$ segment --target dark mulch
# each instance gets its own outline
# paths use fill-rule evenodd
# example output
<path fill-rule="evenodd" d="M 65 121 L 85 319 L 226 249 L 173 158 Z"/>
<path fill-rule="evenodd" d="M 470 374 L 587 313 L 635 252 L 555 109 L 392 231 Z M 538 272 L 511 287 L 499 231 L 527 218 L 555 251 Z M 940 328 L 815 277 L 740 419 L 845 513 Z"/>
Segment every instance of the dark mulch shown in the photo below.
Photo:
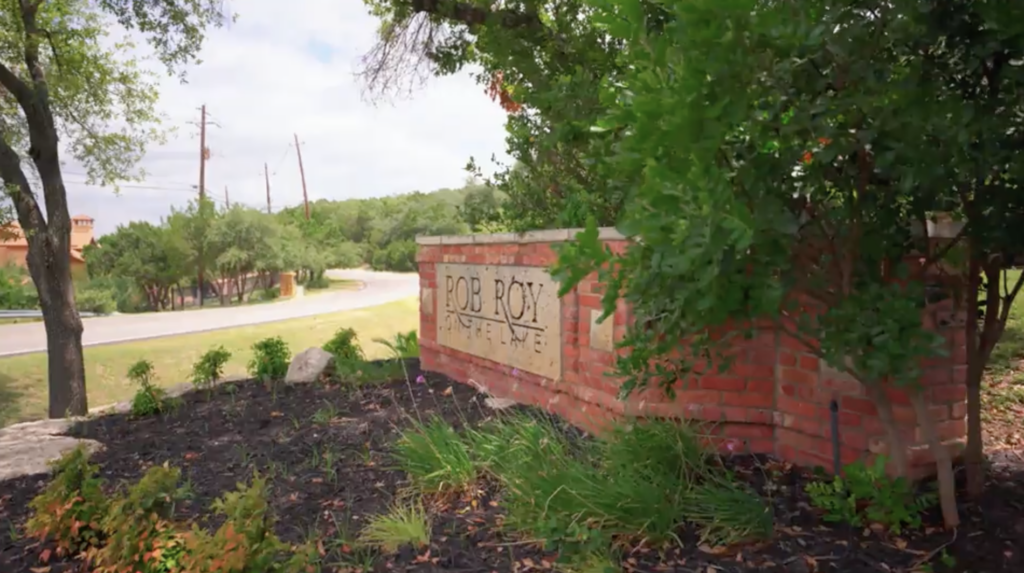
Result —
<path fill-rule="evenodd" d="M 148 466 L 168 462 L 181 468 L 195 496 L 181 510 L 181 519 L 195 518 L 209 526 L 217 526 L 208 515 L 211 501 L 251 476 L 254 468 L 273 476 L 271 504 L 278 519 L 277 534 L 286 541 L 298 543 L 315 536 L 323 542 L 325 572 L 363 564 L 361 552 L 350 550 L 352 538 L 369 516 L 384 512 L 404 482 L 402 473 L 391 468 L 388 449 L 409 416 L 438 414 L 456 425 L 480 420 L 487 412 L 480 395 L 470 388 L 428 373 L 426 385 L 399 381 L 360 389 L 319 385 L 287 387 L 273 393 L 254 381 L 237 384 L 234 394 L 220 387 L 210 401 L 203 393 L 184 395 L 184 406 L 171 415 L 138 420 L 116 414 L 84 422 L 71 430 L 74 435 L 104 442 L 105 450 L 92 456 L 110 485 L 138 479 Z M 938 514 L 929 516 L 929 525 L 920 532 L 900 537 L 824 524 L 809 505 L 802 487 L 811 476 L 805 471 L 764 458 L 738 457 L 726 461 L 761 491 L 772 491 L 778 532 L 770 543 L 724 551 L 700 545 L 691 533 L 681 532 L 682 546 L 669 549 L 634 549 L 625 559 L 623 570 L 642 572 L 674 572 L 751 571 L 856 573 L 925 570 L 920 565 L 931 558 L 934 571 L 1024 572 L 1024 469 L 1008 457 L 995 468 L 984 500 L 962 508 L 963 525 L 955 536 L 938 528 Z M 430 550 L 408 550 L 374 559 L 375 571 L 412 571 L 505 572 L 551 569 L 552 553 L 499 530 L 501 515 L 500 492 L 485 489 L 436 509 Z M 38 565 L 39 547 L 11 532 L 26 519 L 26 503 L 43 488 L 47 476 L 31 476 L 0 483 L 0 573 L 28 573 Z M 70 572 L 78 563 L 52 562 L 50 573 Z M 409 361 L 411 380 L 419 376 L 417 361 Z M 939 561 L 945 553 L 956 561 L 949 567 Z"/>

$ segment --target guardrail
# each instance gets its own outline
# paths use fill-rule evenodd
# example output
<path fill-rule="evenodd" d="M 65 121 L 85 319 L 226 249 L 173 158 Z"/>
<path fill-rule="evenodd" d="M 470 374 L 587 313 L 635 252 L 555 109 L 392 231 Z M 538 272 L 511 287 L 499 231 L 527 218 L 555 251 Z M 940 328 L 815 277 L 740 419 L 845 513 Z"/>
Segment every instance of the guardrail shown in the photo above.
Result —
<path fill-rule="evenodd" d="M 41 319 L 43 318 L 42 312 L 38 310 L 6 310 L 0 309 L 0 319 L 30 319 L 34 318 Z M 80 316 L 84 318 L 99 316 L 103 316 L 96 313 L 88 312 L 79 312 Z"/>

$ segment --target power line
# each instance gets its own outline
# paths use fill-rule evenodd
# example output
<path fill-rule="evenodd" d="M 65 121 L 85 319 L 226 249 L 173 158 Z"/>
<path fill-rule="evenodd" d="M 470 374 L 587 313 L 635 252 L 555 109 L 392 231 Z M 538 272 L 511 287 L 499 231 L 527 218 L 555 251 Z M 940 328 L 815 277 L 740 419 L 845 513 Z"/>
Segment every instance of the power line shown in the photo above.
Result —
<path fill-rule="evenodd" d="M 283 163 L 292 147 L 290 142 L 286 147 L 275 167 L 271 174 L 276 177 L 278 171 Z"/>
<path fill-rule="evenodd" d="M 195 183 L 174 180 L 160 179 L 152 181 L 153 183 L 187 187 L 193 189 L 195 188 Z M 83 172 L 63 170 L 62 168 L 62 175 L 70 175 L 83 178 L 88 179 L 89 175 Z M 84 182 L 76 182 L 72 181 L 72 182 L 95 186 L 105 186 L 103 185 L 91 184 Z M 150 181 L 147 177 L 145 180 L 148 183 Z"/>

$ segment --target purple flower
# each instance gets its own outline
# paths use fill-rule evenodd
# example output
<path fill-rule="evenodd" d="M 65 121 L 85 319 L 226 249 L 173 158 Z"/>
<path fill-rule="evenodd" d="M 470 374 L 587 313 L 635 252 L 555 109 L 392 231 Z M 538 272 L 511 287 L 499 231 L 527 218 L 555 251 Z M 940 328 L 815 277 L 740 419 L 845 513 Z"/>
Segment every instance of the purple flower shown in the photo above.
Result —
<path fill-rule="evenodd" d="M 519 371 L 518 368 L 513 368 L 512 372 L 510 373 L 514 376 L 518 376 L 519 375 Z"/>
<path fill-rule="evenodd" d="M 423 384 L 427 383 L 425 377 L 421 374 L 422 375 L 417 376 L 416 381 L 417 384 Z"/>

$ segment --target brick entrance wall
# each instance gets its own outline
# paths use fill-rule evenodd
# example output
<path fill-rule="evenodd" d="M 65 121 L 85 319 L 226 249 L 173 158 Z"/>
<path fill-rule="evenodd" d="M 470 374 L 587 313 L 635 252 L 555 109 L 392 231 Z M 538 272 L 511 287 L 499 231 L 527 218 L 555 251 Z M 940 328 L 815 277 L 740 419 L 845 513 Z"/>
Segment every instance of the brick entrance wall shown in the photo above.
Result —
<path fill-rule="evenodd" d="M 617 398 L 619 382 L 608 375 L 615 358 L 614 344 L 621 339 L 631 316 L 624 304 L 601 325 L 600 286 L 592 276 L 539 314 L 552 325 L 510 351 L 504 339 L 506 326 L 489 315 L 492 302 L 495 316 L 506 299 L 505 286 L 496 286 L 490 294 L 488 280 L 459 281 L 450 274 L 453 268 L 483 278 L 511 272 L 530 273 L 521 267 L 548 267 L 557 260 L 551 244 L 571 240 L 577 231 L 566 229 L 519 234 L 419 237 L 420 313 L 421 361 L 424 370 L 438 372 L 502 398 L 545 408 L 579 426 L 595 432 L 627 414 L 714 422 L 720 446 L 733 450 L 775 454 L 794 463 L 832 467 L 833 452 L 829 405 L 834 398 L 838 404 L 840 453 L 843 464 L 885 451 L 884 433 L 874 406 L 859 383 L 810 354 L 802 344 L 769 328 L 761 328 L 754 337 L 731 347 L 735 359 L 728 372 L 703 375 L 677 391 L 674 401 L 653 390 L 622 401 Z M 949 358 L 929 360 L 922 381 L 940 436 L 951 449 L 959 451 L 966 432 L 965 386 L 966 362 L 962 316 L 953 313 L 951 306 L 929 314 L 944 317 L 938 330 L 948 341 Z M 894 413 L 909 446 L 915 473 L 927 473 L 929 460 L 917 421 L 905 394 L 891 390 Z M 466 308 L 488 306 L 477 320 L 466 314 L 467 332 L 487 343 L 447 342 L 439 338 L 451 317 L 449 308 L 457 298 Z M 601 238 L 613 249 L 624 249 L 626 242 L 614 229 L 602 229 Z M 518 284 L 523 297 L 519 312 L 530 310 L 525 283 Z M 533 348 L 540 362 L 521 362 Z"/>

